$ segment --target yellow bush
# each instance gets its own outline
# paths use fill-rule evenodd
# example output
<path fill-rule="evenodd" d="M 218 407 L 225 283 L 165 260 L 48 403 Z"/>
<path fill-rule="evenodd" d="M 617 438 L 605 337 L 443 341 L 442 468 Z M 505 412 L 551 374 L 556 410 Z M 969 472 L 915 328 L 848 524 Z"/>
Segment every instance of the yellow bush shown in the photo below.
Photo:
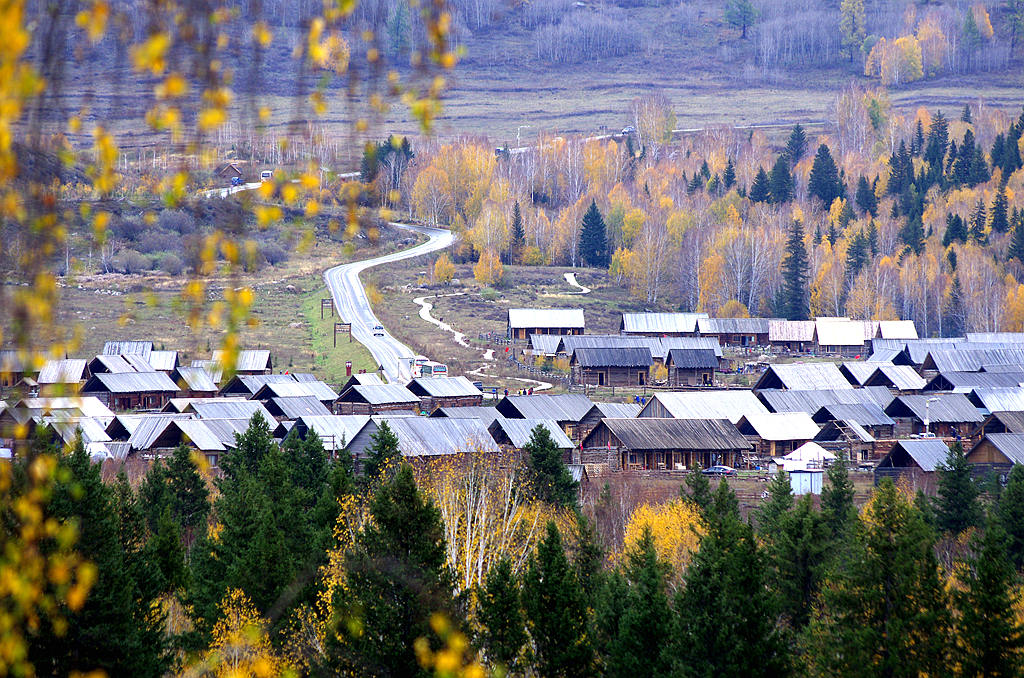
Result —
<path fill-rule="evenodd" d="M 447 253 L 442 253 L 435 262 L 434 269 L 434 277 L 435 281 L 443 283 L 449 283 L 454 276 L 455 271 L 455 267 Z"/>
<path fill-rule="evenodd" d="M 643 534 L 645 527 L 649 527 L 655 542 L 655 548 L 660 559 L 672 565 L 677 582 L 692 559 L 692 554 L 699 549 L 699 541 L 704 532 L 704 526 L 697 510 L 693 504 L 682 499 L 675 499 L 660 505 L 642 504 L 636 508 L 630 516 L 625 526 L 623 554 L 636 547 Z"/>
<path fill-rule="evenodd" d="M 523 265 L 534 266 L 540 266 L 546 264 L 543 252 L 537 246 L 528 246 L 522 251 L 520 260 Z"/>
<path fill-rule="evenodd" d="M 503 276 L 503 266 L 496 252 L 493 249 L 482 252 L 478 261 L 473 270 L 476 281 L 485 285 L 491 285 L 495 284 L 501 280 Z"/>

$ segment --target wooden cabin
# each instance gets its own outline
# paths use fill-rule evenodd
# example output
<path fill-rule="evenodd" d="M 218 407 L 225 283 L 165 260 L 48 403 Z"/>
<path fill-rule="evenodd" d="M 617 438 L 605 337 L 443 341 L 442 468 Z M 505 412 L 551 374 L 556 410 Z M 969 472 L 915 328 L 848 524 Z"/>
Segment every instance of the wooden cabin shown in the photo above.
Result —
<path fill-rule="evenodd" d="M 407 384 L 406 388 L 426 403 L 425 411 L 432 412 L 439 407 L 472 407 L 481 406 L 483 401 L 483 393 L 464 376 L 451 377 L 415 378 Z"/>
<path fill-rule="evenodd" d="M 583 334 L 585 329 L 584 309 L 533 309 L 519 308 L 508 310 L 507 337 L 511 339 L 526 341 L 531 334 L 544 334 L 567 335 Z"/>
<path fill-rule="evenodd" d="M 697 323 L 697 333 L 703 337 L 716 337 L 723 346 L 748 347 L 769 345 L 770 323 L 776 319 L 762 318 L 698 318 Z"/>
<path fill-rule="evenodd" d="M 885 413 L 896 421 L 896 437 L 904 437 L 924 433 L 927 425 L 928 431 L 939 437 L 965 437 L 979 424 L 983 421 L 983 417 L 966 396 L 962 394 L 937 394 L 897 396 L 885 409 Z"/>
<path fill-rule="evenodd" d="M 664 363 L 668 371 L 667 385 L 672 388 L 686 386 L 712 386 L 714 382 L 714 374 L 719 364 L 719 360 L 713 349 L 688 349 L 670 348 Z"/>
<path fill-rule="evenodd" d="M 355 414 L 370 415 L 397 412 L 419 413 L 424 405 L 420 398 L 404 386 L 393 384 L 357 386 L 351 387 L 337 399 L 335 406 L 336 414 L 348 415 Z"/>
<path fill-rule="evenodd" d="M 874 471 L 874 478 L 876 486 L 884 477 L 889 477 L 895 482 L 905 480 L 913 491 L 919 489 L 928 494 L 934 494 L 936 486 L 935 471 L 947 461 L 949 449 L 944 441 L 936 438 L 918 440 L 899 440 L 879 462 Z"/>
<path fill-rule="evenodd" d="M 95 396 L 112 409 L 121 411 L 143 409 L 158 410 L 164 407 L 170 398 L 176 397 L 179 391 L 178 386 L 163 372 L 146 372 L 142 373 L 131 372 L 127 373 L 106 373 L 94 374 L 81 389 L 81 394 Z"/>
<path fill-rule="evenodd" d="M 739 466 L 752 446 L 727 419 L 622 419 L 606 418 L 583 441 L 581 447 L 583 463 L 607 463 L 613 468 L 628 470 L 681 470 L 689 468 L 698 463 L 705 468 L 718 464 Z"/>
<path fill-rule="evenodd" d="M 570 367 L 573 383 L 597 386 L 627 387 L 646 386 L 649 382 L 651 365 L 653 361 L 649 348 L 634 347 L 594 348 L 576 348 L 570 359 Z"/>

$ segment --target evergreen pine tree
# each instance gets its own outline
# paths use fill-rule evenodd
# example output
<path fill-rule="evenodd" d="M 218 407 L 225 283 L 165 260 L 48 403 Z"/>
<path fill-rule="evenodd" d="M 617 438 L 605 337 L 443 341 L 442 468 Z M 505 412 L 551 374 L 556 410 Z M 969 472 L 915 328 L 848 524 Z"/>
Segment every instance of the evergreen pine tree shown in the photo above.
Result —
<path fill-rule="evenodd" d="M 764 558 L 758 547 L 752 528 L 740 519 L 736 498 L 724 478 L 716 490 L 713 503 L 706 514 L 707 531 L 700 541 L 700 547 L 685 575 L 685 586 L 677 596 L 675 606 L 680 628 L 674 635 L 677 676 L 783 676 L 787 668 L 786 653 L 776 628 L 771 594 L 765 585 Z"/>
<path fill-rule="evenodd" d="M 968 237 L 971 241 L 981 245 L 987 244 L 988 238 L 986 231 L 987 219 L 985 206 L 983 200 L 979 198 L 975 208 L 970 217 L 970 223 L 968 233 Z"/>
<path fill-rule="evenodd" d="M 593 200 L 583 219 L 579 245 L 580 260 L 590 267 L 607 268 L 609 261 L 608 245 L 607 244 L 605 223 L 595 201 Z"/>
<path fill-rule="evenodd" d="M 877 256 L 879 251 L 879 234 L 877 225 L 873 218 L 871 219 L 868 231 L 868 240 L 872 257 L 873 258 Z"/>
<path fill-rule="evenodd" d="M 149 530 L 155 533 L 164 510 L 169 510 L 172 520 L 178 525 L 185 548 L 189 550 L 196 539 L 205 532 L 210 509 L 209 492 L 188 447 L 179 445 L 168 459 L 156 459 L 139 488 L 140 505 L 146 519 Z"/>
<path fill-rule="evenodd" d="M 970 124 L 973 124 L 972 114 L 970 108 L 969 104 L 965 104 L 960 120 L 963 122 Z M 971 16 L 967 19 L 973 22 L 974 18 L 973 12 L 966 13 Z M 976 23 L 974 28 L 977 30 Z"/>
<path fill-rule="evenodd" d="M 920 117 L 917 121 L 913 140 L 911 146 L 911 154 L 915 156 L 920 155 L 924 147 L 925 139 L 924 140 L 923 125 Z"/>
<path fill-rule="evenodd" d="M 947 603 L 934 550 L 934 536 L 911 501 L 886 477 L 875 491 L 851 543 L 852 554 L 822 589 L 815 615 L 801 639 L 811 675 L 838 675 L 852 677 L 940 675 L 945 671 L 949 638 L 949 619 Z"/>
<path fill-rule="evenodd" d="M 1013 565 L 1018 571 L 1024 568 L 1024 465 L 1014 464 L 1010 472 L 1007 484 L 1000 494 L 995 509 L 999 520 L 1008 537 L 1007 544 L 1008 557 Z"/>
<path fill-rule="evenodd" d="M 821 509 L 822 515 L 829 532 L 829 536 L 833 543 L 838 543 L 846 540 L 856 520 L 856 510 L 854 504 L 854 497 L 855 491 L 853 483 L 849 476 L 845 460 L 840 457 L 829 469 L 827 473 L 827 484 L 822 488 L 821 499 Z"/>
<path fill-rule="evenodd" d="M 814 509 L 812 495 L 806 494 L 801 497 L 794 509 L 781 514 L 775 530 L 765 536 L 766 570 L 769 589 L 775 593 L 780 615 L 787 621 L 790 628 L 799 631 L 807 625 L 829 558 L 835 555 L 834 547 L 829 538 L 828 528 L 821 514 Z"/>
<path fill-rule="evenodd" d="M 772 203 L 779 204 L 784 203 L 790 200 L 793 194 L 793 185 L 788 156 L 782 153 L 777 159 L 771 172 L 769 186 L 770 197 Z"/>
<path fill-rule="evenodd" d="M 960 534 L 967 528 L 980 525 L 982 516 L 981 509 L 978 501 L 979 491 L 971 477 L 971 464 L 966 460 L 961 443 L 957 440 L 950 449 L 945 463 L 938 468 L 936 508 L 935 509 L 937 528 L 954 536 Z"/>
<path fill-rule="evenodd" d="M 710 506 L 712 499 L 712 494 L 709 480 L 701 471 L 699 464 L 685 476 L 685 485 L 680 487 L 680 497 L 692 502 L 702 513 Z"/>
<path fill-rule="evenodd" d="M 371 444 L 367 451 L 363 467 L 364 477 L 371 482 L 379 480 L 382 474 L 386 473 L 401 457 L 401 452 L 399 448 L 399 440 L 386 421 L 381 421 L 376 432 L 371 435 Z"/>
<path fill-rule="evenodd" d="M 246 473 L 251 475 L 255 473 L 263 457 L 276 447 L 268 423 L 258 411 L 252 417 L 245 432 L 241 434 L 236 434 L 236 446 L 223 455 L 220 466 L 225 478 L 237 478 Z"/>
<path fill-rule="evenodd" d="M 130 490 L 116 503 L 111 489 L 101 481 L 99 465 L 92 463 L 79 434 L 69 454 L 59 456 L 55 487 L 45 508 L 48 518 L 60 523 L 71 522 L 79 528 L 75 551 L 95 566 L 96 579 L 82 607 L 74 612 L 64 610 L 65 628 L 58 630 L 46 619 L 41 619 L 38 627 L 31 630 L 28 657 L 38 675 L 68 675 L 72 672 L 102 670 L 112 675 L 161 676 L 170 668 L 167 639 L 163 631 L 164 616 L 158 609 L 152 580 L 140 581 L 138 576 L 153 577 L 152 566 L 146 562 L 140 537 L 145 527 Z M 34 458 L 30 454 L 23 462 L 25 474 Z"/>
<path fill-rule="evenodd" d="M 787 142 L 786 153 L 789 157 L 793 165 L 796 165 L 803 157 L 806 151 L 807 145 L 807 139 L 803 128 L 800 124 L 796 124 L 792 130 Z"/>
<path fill-rule="evenodd" d="M 770 539 L 770 534 L 778 532 L 784 516 L 793 508 L 794 500 L 789 475 L 784 471 L 780 470 L 774 476 L 769 483 L 767 488 L 768 496 L 759 507 L 756 512 L 756 526 L 758 535 L 765 539 Z"/>
<path fill-rule="evenodd" d="M 767 202 L 771 199 L 770 182 L 768 175 L 764 168 L 760 167 L 756 175 L 748 195 L 749 199 L 753 202 Z"/>
<path fill-rule="evenodd" d="M 865 177 L 861 176 L 858 181 L 858 185 L 855 195 L 855 201 L 862 214 L 870 214 L 872 217 L 877 216 L 878 203 L 874 192 Z"/>
<path fill-rule="evenodd" d="M 950 293 L 945 310 L 946 319 L 944 324 L 949 336 L 958 337 L 964 336 L 966 329 L 966 312 L 964 303 L 963 292 L 958 273 L 954 273 Z"/>
<path fill-rule="evenodd" d="M 722 176 L 722 182 L 726 190 L 730 189 L 735 184 L 736 178 L 735 169 L 732 158 L 730 156 L 727 161 L 727 165 Z"/>
<path fill-rule="evenodd" d="M 949 142 L 948 129 L 948 123 L 942 112 L 938 111 L 934 117 L 929 128 L 929 133 L 924 156 L 925 161 L 929 164 L 933 172 L 937 177 L 942 175 L 944 161 Z"/>
<path fill-rule="evenodd" d="M 561 537 L 554 523 L 548 522 L 546 536 L 539 544 L 535 555 L 530 558 L 523 580 L 522 599 L 528 627 L 536 653 L 536 673 L 541 676 L 557 678 L 583 678 L 594 674 L 594 651 L 591 645 L 589 630 L 589 615 L 580 584 L 570 566 L 565 553 Z"/>
<path fill-rule="evenodd" d="M 512 572 L 512 566 L 507 558 L 502 558 L 488 573 L 483 587 L 478 589 L 478 620 L 481 627 L 478 642 L 488 663 L 511 673 L 517 672 L 521 655 L 527 639 L 521 605 L 519 584 Z"/>
<path fill-rule="evenodd" d="M 841 196 L 842 190 L 840 183 L 838 169 L 827 145 L 821 144 L 815 156 L 808 182 L 808 193 L 820 199 L 826 208 L 831 205 L 835 198 Z"/>
<path fill-rule="evenodd" d="M 624 570 L 628 585 L 626 597 L 616 633 L 610 640 L 605 661 L 605 675 L 611 678 L 634 678 L 641 675 L 653 678 L 667 678 L 672 675 L 672 659 L 670 651 L 672 632 L 672 615 L 667 592 L 667 577 L 671 567 L 658 559 L 650 527 L 645 527 L 639 542 L 627 552 Z"/>
<path fill-rule="evenodd" d="M 325 673 L 336 675 L 425 676 L 416 658 L 415 645 L 418 638 L 434 639 L 429 620 L 433 614 L 443 615 L 456 629 L 462 625 L 461 600 L 454 595 L 454 578 L 447 566 L 444 529 L 439 511 L 417 488 L 411 467 L 405 464 L 376 491 L 371 504 L 372 521 L 368 521 L 356 538 L 353 548 L 346 554 L 345 567 L 347 586 L 338 588 L 333 599 L 335 626 L 329 633 Z M 339 633 L 344 640 L 336 640 Z"/>
<path fill-rule="evenodd" d="M 519 202 L 515 201 L 513 210 L 511 230 L 509 263 L 517 263 L 521 256 L 522 251 L 525 245 L 525 233 L 523 220 Z"/>
<path fill-rule="evenodd" d="M 990 224 L 992 232 L 997 233 L 1004 233 L 1009 230 L 1008 205 L 1005 186 L 1001 185 L 996 194 L 991 209 Z"/>
<path fill-rule="evenodd" d="M 533 476 L 533 486 L 537 497 L 547 502 L 560 506 L 572 507 L 577 505 L 578 497 L 578 482 L 573 480 L 559 450 L 546 427 L 539 424 L 531 431 L 531 437 L 523 449 L 524 457 L 528 460 Z"/>
<path fill-rule="evenodd" d="M 989 166 L 980 145 L 975 145 L 973 151 L 970 162 L 969 177 L 968 184 L 973 187 L 988 181 L 991 177 Z"/>
<path fill-rule="evenodd" d="M 953 214 L 947 214 L 946 221 L 946 230 L 943 237 L 943 246 L 948 247 L 955 242 L 966 243 L 968 236 L 967 226 L 959 215 Z"/>
<path fill-rule="evenodd" d="M 599 593 L 604 577 L 605 552 L 599 540 L 599 536 L 595 523 L 580 512 L 577 512 L 577 545 L 572 558 L 572 566 L 583 591 L 586 604 L 590 607 L 596 606 Z"/>
<path fill-rule="evenodd" d="M 1008 247 L 1007 256 L 1008 259 L 1016 259 L 1022 264 L 1024 264 L 1024 219 L 1016 218 L 1013 221 L 1013 225 L 1010 242 Z"/>
<path fill-rule="evenodd" d="M 982 536 L 975 538 L 972 545 L 974 554 L 968 565 L 960 570 L 961 586 L 953 589 L 953 602 L 958 614 L 955 631 L 961 651 L 956 654 L 961 667 L 960 675 L 969 676 L 1004 677 L 1019 676 L 1024 670 L 1021 651 L 1024 647 L 1024 628 L 1016 615 L 1015 604 L 1018 598 L 1019 579 L 1008 557 L 1007 548 L 1008 537 L 999 520 L 991 519 Z"/>
<path fill-rule="evenodd" d="M 870 247 L 868 240 L 861 228 L 854 236 L 851 240 L 847 250 L 846 263 L 846 273 L 848 280 L 853 280 L 869 261 Z"/>
<path fill-rule="evenodd" d="M 806 320 L 809 316 L 809 294 L 807 284 L 808 257 L 803 239 L 802 221 L 794 220 L 791 225 L 786 247 L 786 254 L 782 262 L 783 274 L 784 316 L 790 320 Z"/>
<path fill-rule="evenodd" d="M 741 29 L 741 39 L 747 39 L 747 29 L 755 23 L 760 13 L 759 11 L 750 0 L 726 0 L 724 11 L 724 17 L 727 22 L 736 27 Z"/>
<path fill-rule="evenodd" d="M 919 254 L 924 250 L 925 234 L 922 220 L 920 215 L 907 216 L 908 217 L 901 231 L 901 239 L 915 254 Z"/>

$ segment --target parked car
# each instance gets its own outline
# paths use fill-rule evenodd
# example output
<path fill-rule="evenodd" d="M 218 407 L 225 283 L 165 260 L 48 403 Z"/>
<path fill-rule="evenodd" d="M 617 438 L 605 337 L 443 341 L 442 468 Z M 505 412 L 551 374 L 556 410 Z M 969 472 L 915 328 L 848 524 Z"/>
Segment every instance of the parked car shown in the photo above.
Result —
<path fill-rule="evenodd" d="M 372 333 L 374 337 L 384 337 L 384 329 L 381 325 L 377 325 L 373 327 Z"/>
<path fill-rule="evenodd" d="M 625 127 L 621 130 L 620 134 L 624 136 L 627 135 L 631 135 L 636 133 L 636 127 L 631 125 Z"/>
<path fill-rule="evenodd" d="M 231 186 L 240 186 L 244 183 L 243 182 L 241 177 L 236 176 L 231 178 Z"/>
<path fill-rule="evenodd" d="M 702 474 L 708 476 L 736 476 L 738 472 L 734 468 L 722 465 L 716 465 L 702 470 Z"/>

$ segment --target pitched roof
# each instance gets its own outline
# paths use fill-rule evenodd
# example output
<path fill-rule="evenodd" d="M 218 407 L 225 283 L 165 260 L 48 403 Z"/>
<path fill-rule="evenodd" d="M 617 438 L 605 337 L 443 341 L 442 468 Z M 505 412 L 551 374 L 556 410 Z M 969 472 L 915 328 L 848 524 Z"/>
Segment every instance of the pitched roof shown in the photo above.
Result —
<path fill-rule="evenodd" d="M 481 420 L 488 427 L 493 420 L 502 416 L 495 407 L 483 406 L 467 406 L 465 407 L 442 407 L 435 409 L 430 416 L 436 418 L 473 418 Z"/>
<path fill-rule="evenodd" d="M 885 386 L 904 391 L 915 391 L 923 389 L 926 384 L 925 380 L 910 366 L 880 364 L 872 375 L 864 382 L 864 386 Z"/>
<path fill-rule="evenodd" d="M 468 397 L 481 396 L 481 391 L 463 375 L 454 377 L 414 378 L 405 386 L 416 395 L 436 397 Z"/>
<path fill-rule="evenodd" d="M 575 364 L 585 367 L 618 367 L 631 368 L 638 367 L 649 368 L 653 361 L 649 348 L 625 347 L 617 347 L 615 348 L 576 348 L 573 352 L 571 360 Z"/>
<path fill-rule="evenodd" d="M 1007 388 L 1016 387 L 1024 383 L 1024 371 L 996 371 L 994 372 L 955 372 L 939 373 L 929 381 L 924 390 L 929 391 L 951 391 L 967 393 L 977 388 Z M 999 366 L 1009 368 L 1015 366 Z"/>
<path fill-rule="evenodd" d="M 878 404 L 873 403 L 836 403 L 824 405 L 813 415 L 814 421 L 821 423 L 834 420 L 855 422 L 862 426 L 893 426 L 896 422 L 888 416 Z"/>
<path fill-rule="evenodd" d="M 398 439 L 402 455 L 408 457 L 432 456 L 470 452 L 478 450 L 487 453 L 501 453 L 499 448 L 482 422 L 475 419 L 406 417 L 373 417 L 374 421 L 386 421 Z"/>
<path fill-rule="evenodd" d="M 584 309 L 541 309 L 517 308 L 508 310 L 508 323 L 511 328 L 584 328 Z"/>
<path fill-rule="evenodd" d="M 745 415 L 752 414 L 765 414 L 769 412 L 752 392 L 744 390 L 703 390 L 684 392 L 657 392 L 636 416 L 640 418 L 652 418 L 656 415 L 654 402 L 659 403 L 670 416 L 679 419 L 726 419 L 735 422 Z"/>
<path fill-rule="evenodd" d="M 559 422 L 578 422 L 589 412 L 593 405 L 589 398 L 580 394 L 538 394 L 522 396 L 507 396 L 498 402 L 496 409 L 504 416 L 511 418 L 543 419 L 549 418 Z"/>
<path fill-rule="evenodd" d="M 93 375 L 82 388 L 82 393 L 101 392 L 124 393 L 163 392 L 177 393 L 179 389 L 166 373 L 160 372 L 101 373 Z"/>
<path fill-rule="evenodd" d="M 369 415 L 337 415 L 315 416 L 304 415 L 296 419 L 296 425 L 302 430 L 314 430 L 322 440 L 325 450 L 332 451 L 343 449 L 370 420 Z"/>
<path fill-rule="evenodd" d="M 640 413 L 641 405 L 634 403 L 595 403 L 594 406 L 600 413 L 603 418 L 634 418 Z"/>
<path fill-rule="evenodd" d="M 880 321 L 878 324 L 878 337 L 888 339 L 918 339 L 916 327 L 912 320 L 897 320 L 893 321 Z"/>
<path fill-rule="evenodd" d="M 563 335 L 539 334 L 533 333 L 529 335 L 532 353 L 535 355 L 555 355 L 562 336 Z"/>
<path fill-rule="evenodd" d="M 513 448 L 522 449 L 531 440 L 533 429 L 539 426 L 547 429 L 557 448 L 563 450 L 569 450 L 575 447 L 574 443 L 568 438 L 556 422 L 550 419 L 509 419 L 502 417 L 497 417 L 488 426 L 488 431 L 497 443 L 503 439 L 499 432 L 503 433 Z"/>
<path fill-rule="evenodd" d="M 769 324 L 769 341 L 773 343 L 778 342 L 810 342 L 814 341 L 815 321 L 799 321 L 783 320 L 772 320 Z"/>
<path fill-rule="evenodd" d="M 195 414 L 199 419 L 242 419 L 249 420 L 257 412 L 270 424 L 274 419 L 261 402 L 249 400 L 238 400 L 222 398 L 194 400 L 185 410 Z"/>
<path fill-rule="evenodd" d="M 944 373 L 958 371 L 962 372 L 981 371 L 985 365 L 1019 365 L 1024 367 L 1024 347 L 1018 345 L 1013 348 L 976 348 L 966 343 L 955 350 L 931 350 L 923 362 L 924 369 L 934 369 Z"/>
<path fill-rule="evenodd" d="M 928 419 L 932 423 L 947 423 L 980 422 L 984 419 L 968 398 L 962 394 L 945 394 L 938 393 L 926 395 L 906 395 L 896 397 L 884 411 L 891 417 L 901 417 L 912 416 L 921 421 Z"/>
<path fill-rule="evenodd" d="M 736 425 L 740 432 L 745 435 L 755 435 L 764 440 L 776 441 L 805 440 L 813 439 L 819 431 L 819 427 L 812 419 L 810 415 L 804 412 L 789 412 L 785 413 L 752 414 L 743 416 Z"/>
<path fill-rule="evenodd" d="M 155 350 L 150 353 L 147 362 L 155 371 L 165 371 L 169 372 L 175 369 L 178 365 L 178 352 L 173 350 Z"/>
<path fill-rule="evenodd" d="M 892 450 L 883 457 L 878 466 L 892 467 L 892 459 L 897 450 L 901 450 L 907 454 L 914 463 L 924 471 L 931 472 L 944 464 L 949 455 L 949 447 L 940 439 L 935 438 L 931 439 L 911 440 L 898 440 Z"/>
<path fill-rule="evenodd" d="M 862 386 L 875 372 L 879 364 L 875 362 L 866 362 L 857 361 L 853 362 L 844 362 L 839 367 L 840 371 L 847 379 L 852 384 L 856 386 Z"/>
<path fill-rule="evenodd" d="M 658 338 L 640 336 L 595 334 L 586 334 L 582 335 L 567 335 L 557 336 L 558 342 L 555 352 L 570 355 L 578 348 L 642 348 L 647 347 L 653 354 L 654 346 L 658 343 Z"/>
<path fill-rule="evenodd" d="M 698 318 L 697 323 L 698 332 L 702 334 L 768 334 L 771 322 L 778 319 L 756 318 Z"/>
<path fill-rule="evenodd" d="M 115 418 L 115 414 L 95 396 L 72 396 L 68 397 L 50 397 L 26 398 L 17 402 L 9 409 L 11 413 L 22 411 L 26 413 L 28 418 L 35 416 L 63 411 L 69 416 L 75 416 L 90 417 L 110 421 Z"/>
<path fill-rule="evenodd" d="M 412 403 L 419 404 L 420 399 L 406 387 L 398 384 L 384 384 L 382 385 L 357 385 L 350 388 L 338 398 L 342 402 L 362 402 L 375 405 L 398 403 Z"/>
<path fill-rule="evenodd" d="M 986 440 L 988 441 L 1013 464 L 1024 464 L 1024 434 L 1020 433 L 991 433 L 984 436 L 980 442 L 968 454 L 968 458 L 972 452 Z"/>
<path fill-rule="evenodd" d="M 239 375 L 241 374 L 236 374 L 225 384 L 221 388 L 221 393 L 244 393 L 251 395 L 255 393 L 267 383 L 294 382 L 296 381 L 293 375 L 287 374 Z"/>
<path fill-rule="evenodd" d="M 706 313 L 623 313 L 620 325 L 620 330 L 625 333 L 670 334 L 690 334 L 695 333 L 698 319 L 708 317 Z"/>
<path fill-rule="evenodd" d="M 656 358 L 664 360 L 672 349 L 692 350 L 697 349 L 709 349 L 713 351 L 716 357 L 720 358 L 724 355 L 718 336 L 709 337 L 646 337 L 652 341 L 651 348 L 652 354 Z"/>
<path fill-rule="evenodd" d="M 286 381 L 270 382 L 263 385 L 258 391 L 253 394 L 252 399 L 261 400 L 277 397 L 292 397 L 311 396 L 326 402 L 333 402 L 338 396 L 326 383 L 319 381 L 308 382 Z"/>
<path fill-rule="evenodd" d="M 235 370 L 239 372 L 248 371 L 261 371 L 272 368 L 269 350 L 242 350 L 238 352 Z M 212 355 L 212 359 L 223 365 L 225 362 L 225 353 L 221 350 L 215 350 Z"/>
<path fill-rule="evenodd" d="M 588 443 L 603 426 L 626 448 L 634 450 L 669 450 L 673 449 L 716 450 L 750 449 L 751 445 L 727 419 L 625 418 L 608 418 L 601 421 L 592 433 L 583 442 L 582 447 L 589 447 Z"/>
<path fill-rule="evenodd" d="M 779 388 L 793 390 L 848 390 L 853 389 L 853 385 L 845 378 L 834 363 L 813 363 L 774 364 L 769 366 L 754 386 L 754 390 Z"/>
<path fill-rule="evenodd" d="M 229 397 L 223 396 L 218 397 L 208 397 L 170 398 L 162 411 L 169 413 L 190 411 L 191 404 L 195 402 L 247 402 L 247 399 L 242 396 L 233 396 Z"/>
<path fill-rule="evenodd" d="M 129 373 L 138 371 L 122 356 L 116 355 L 102 354 L 94 357 L 89 363 L 90 370 L 93 374 L 104 373 Z"/>
<path fill-rule="evenodd" d="M 990 419 L 999 421 L 1008 433 L 1024 433 L 1024 412 L 1000 412 L 992 412 L 986 420 L 986 424 Z"/>
<path fill-rule="evenodd" d="M 857 441 L 866 443 L 875 442 L 875 438 L 860 424 L 851 420 L 832 420 L 825 423 L 819 433 L 814 439 L 816 441 L 834 441 L 845 440 L 851 442 Z"/>
<path fill-rule="evenodd" d="M 183 390 L 214 393 L 218 390 L 212 379 L 211 375 L 203 368 L 199 367 L 192 367 L 178 366 L 175 371 L 177 379 Z"/>
<path fill-rule="evenodd" d="M 302 416 L 331 416 L 331 411 L 325 407 L 323 403 L 314 396 L 306 396 L 284 397 L 271 398 L 267 411 L 278 412 L 286 419 L 296 419 Z"/>
<path fill-rule="evenodd" d="M 72 384 L 82 381 L 87 363 L 86 359 L 66 359 L 62 360 L 49 360 L 40 371 L 36 381 L 40 384 Z"/>
<path fill-rule="evenodd" d="M 817 318 L 815 324 L 816 341 L 821 346 L 861 346 L 865 344 L 867 338 L 865 334 L 865 324 L 861 321 L 854 321 L 847 318 Z"/>
<path fill-rule="evenodd" d="M 774 412 L 792 411 L 802 411 L 812 414 L 818 411 L 822 405 L 844 403 L 875 403 L 884 408 L 892 402 L 894 396 L 886 387 L 866 387 L 857 389 L 821 390 L 761 390 L 757 396 Z"/>
<path fill-rule="evenodd" d="M 1024 411 L 1024 388 L 1020 387 L 1010 388 L 979 388 L 973 389 L 968 397 L 974 406 L 992 412 L 998 411 L 1005 412 L 1015 411 L 1019 412 Z"/>
<path fill-rule="evenodd" d="M 713 350 L 709 349 L 682 349 L 674 348 L 669 350 L 666 366 L 682 369 L 713 369 L 718 367 L 719 362 Z"/>
<path fill-rule="evenodd" d="M 216 385 L 221 383 L 223 375 L 223 367 L 215 361 L 211 360 L 192 360 L 190 367 L 200 367 L 206 370 Z"/>
<path fill-rule="evenodd" d="M 974 333 L 966 333 L 966 341 L 972 343 L 1015 344 L 1020 344 L 1024 343 L 1024 333 L 1018 332 L 987 332 L 981 333 L 978 332 Z"/>
<path fill-rule="evenodd" d="M 124 355 L 137 354 L 147 359 L 153 349 L 153 345 L 152 341 L 115 340 L 105 342 L 102 353 L 106 355 Z"/>

